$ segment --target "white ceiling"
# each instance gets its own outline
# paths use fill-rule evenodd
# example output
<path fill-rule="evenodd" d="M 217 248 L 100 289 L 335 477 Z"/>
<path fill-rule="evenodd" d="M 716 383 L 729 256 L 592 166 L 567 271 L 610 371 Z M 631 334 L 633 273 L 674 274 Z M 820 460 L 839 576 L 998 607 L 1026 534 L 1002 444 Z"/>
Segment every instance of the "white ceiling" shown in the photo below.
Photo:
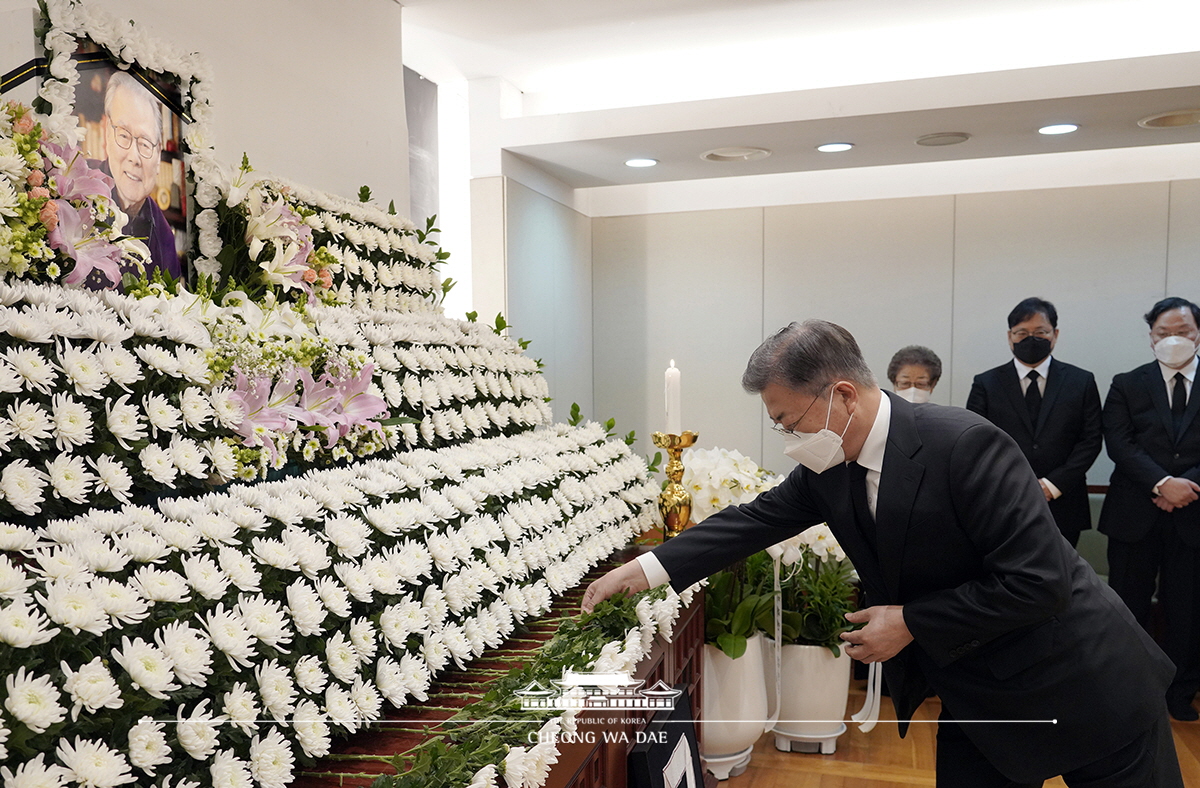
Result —
<path fill-rule="evenodd" d="M 1193 0 L 621 0 L 405 0 L 405 62 L 440 85 L 475 79 L 506 87 L 514 99 L 486 129 L 491 141 L 573 188 L 903 163 L 1200 141 L 1200 128 L 1149 131 L 1136 126 L 1137 119 L 1153 112 L 1200 107 L 1200 59 L 1197 55 L 1200 3 Z M 715 164 L 698 158 L 708 148 L 750 144 L 774 150 L 772 157 L 753 163 Z M 912 142 L 920 134 L 965 131 L 973 137 L 962 145 L 923 149 Z M 1053 120 L 1080 123 L 1078 133 L 1057 138 L 1039 137 L 1035 128 Z M 847 154 L 818 154 L 814 145 L 836 139 L 857 144 Z M 640 155 L 661 160 L 649 171 L 623 167 L 624 159 Z M 474 146 L 480 144 L 477 118 L 472 118 Z"/>

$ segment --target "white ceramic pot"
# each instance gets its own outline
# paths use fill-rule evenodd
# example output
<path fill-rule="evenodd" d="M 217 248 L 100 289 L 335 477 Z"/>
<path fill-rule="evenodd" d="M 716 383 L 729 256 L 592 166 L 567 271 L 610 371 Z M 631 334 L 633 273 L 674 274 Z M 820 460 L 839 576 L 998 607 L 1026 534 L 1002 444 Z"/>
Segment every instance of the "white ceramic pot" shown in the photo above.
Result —
<path fill-rule="evenodd" d="M 821 752 L 833 752 L 830 743 L 846 730 L 844 719 L 847 707 L 851 660 L 844 650 L 838 658 L 826 647 L 806 645 L 785 645 L 782 650 L 781 671 L 781 711 L 773 730 L 784 738 L 793 737 L 801 741 L 828 742 L 819 748 Z M 777 736 L 777 748 L 789 749 L 779 746 L 781 736 Z"/>
<path fill-rule="evenodd" d="M 703 687 L 702 756 L 707 768 L 722 780 L 741 773 L 749 762 L 753 747 L 764 732 L 767 718 L 767 702 L 763 656 L 764 637 L 759 633 L 748 639 L 746 652 L 736 660 L 730 658 L 714 646 L 705 644 L 703 660 Z"/>

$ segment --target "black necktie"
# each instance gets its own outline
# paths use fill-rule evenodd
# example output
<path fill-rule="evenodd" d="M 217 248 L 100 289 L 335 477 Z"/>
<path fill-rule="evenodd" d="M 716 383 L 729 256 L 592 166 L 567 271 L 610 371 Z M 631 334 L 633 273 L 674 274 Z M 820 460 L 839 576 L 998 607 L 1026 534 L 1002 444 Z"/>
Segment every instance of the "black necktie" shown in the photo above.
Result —
<path fill-rule="evenodd" d="M 1182 421 L 1187 402 L 1186 379 L 1182 373 L 1177 373 L 1174 377 L 1174 384 L 1172 398 L 1171 410 L 1176 434 L 1178 434 Z"/>
<path fill-rule="evenodd" d="M 849 475 L 850 494 L 853 506 L 856 522 L 866 541 L 873 551 L 876 547 L 876 524 L 869 507 L 866 483 L 867 468 L 854 461 L 847 464 Z"/>
<path fill-rule="evenodd" d="M 1025 394 L 1025 398 L 1027 409 L 1034 427 L 1036 427 L 1042 399 L 1041 393 L 1038 383 L 1039 374 L 1035 369 L 1026 376 L 1029 382 Z"/>

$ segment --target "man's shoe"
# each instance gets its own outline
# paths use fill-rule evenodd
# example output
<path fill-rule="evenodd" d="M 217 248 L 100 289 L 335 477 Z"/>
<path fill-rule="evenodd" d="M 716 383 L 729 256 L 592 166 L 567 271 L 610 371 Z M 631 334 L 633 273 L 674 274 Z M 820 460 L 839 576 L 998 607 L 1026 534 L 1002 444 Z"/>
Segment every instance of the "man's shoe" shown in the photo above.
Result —
<path fill-rule="evenodd" d="M 1200 719 L 1200 711 L 1198 711 L 1189 703 L 1168 703 L 1168 709 L 1170 716 L 1176 720 L 1183 721 L 1195 721 Z"/>

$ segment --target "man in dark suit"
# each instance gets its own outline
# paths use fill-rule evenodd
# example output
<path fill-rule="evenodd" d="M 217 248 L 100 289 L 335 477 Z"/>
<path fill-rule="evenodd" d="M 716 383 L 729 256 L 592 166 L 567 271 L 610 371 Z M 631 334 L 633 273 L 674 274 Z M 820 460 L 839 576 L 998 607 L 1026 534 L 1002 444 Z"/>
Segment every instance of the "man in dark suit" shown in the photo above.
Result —
<path fill-rule="evenodd" d="M 1092 527 L 1085 475 L 1100 452 L 1102 441 L 1101 403 L 1093 374 L 1050 356 L 1059 335 L 1054 304 L 1039 298 L 1028 298 L 1019 303 L 1008 315 L 1008 340 L 1014 360 L 975 376 L 966 406 L 1012 436 L 1031 465 L 1059 530 L 1072 546 L 1077 546 L 1081 531 Z"/>
<path fill-rule="evenodd" d="M 1200 716 L 1191 704 L 1200 686 L 1200 504 L 1196 503 L 1200 490 L 1200 397 L 1195 396 L 1196 352 L 1200 337 L 1200 308 L 1193 302 L 1174 297 L 1161 300 L 1145 316 L 1156 361 L 1115 376 L 1103 409 L 1105 441 L 1115 465 L 1098 526 L 1108 537 L 1109 582 L 1144 626 L 1150 626 L 1151 599 L 1156 589 L 1165 615 L 1164 649 L 1178 668 L 1167 694 L 1168 709 L 1177 720 L 1197 720 Z"/>
<path fill-rule="evenodd" d="M 931 686 L 943 700 L 937 752 L 938 783 L 941 788 L 1039 785 L 1061 773 L 1069 786 L 1183 786 L 1162 693 L 1173 671 L 1167 659 L 1116 596 L 1059 535 L 1034 475 L 1014 442 L 991 423 L 963 409 L 908 402 L 879 390 L 851 334 L 823 320 L 785 327 L 756 349 L 743 376 L 743 387 L 760 394 L 771 420 L 786 434 L 788 455 L 802 464 L 783 483 L 746 505 L 728 508 L 592 583 L 584 597 L 584 610 L 620 590 L 641 590 L 663 581 L 680 590 L 733 562 L 821 522 L 828 522 L 857 569 L 872 607 L 847 616 L 863 628 L 843 635 L 848 653 L 863 662 L 882 662 L 902 733 Z"/>

